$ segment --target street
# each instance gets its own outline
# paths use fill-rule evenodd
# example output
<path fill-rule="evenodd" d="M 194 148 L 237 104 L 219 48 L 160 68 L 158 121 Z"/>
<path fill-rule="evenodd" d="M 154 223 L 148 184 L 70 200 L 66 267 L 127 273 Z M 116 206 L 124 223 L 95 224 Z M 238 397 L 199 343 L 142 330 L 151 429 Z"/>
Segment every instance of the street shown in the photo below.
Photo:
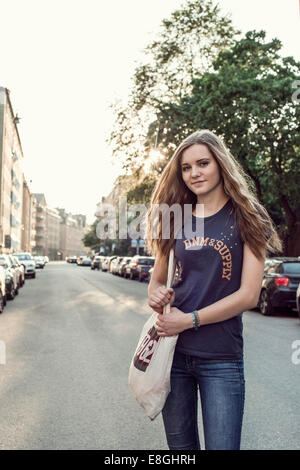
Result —
<path fill-rule="evenodd" d="M 152 311 L 147 304 L 147 284 L 121 278 L 105 272 L 93 271 L 89 268 L 63 262 L 49 262 L 43 270 L 37 270 L 36 279 L 27 279 L 17 298 L 8 302 L 0 319 L 0 340 L 6 344 L 6 364 L 0 364 L 0 449 L 70 449 L 167 450 L 161 416 L 151 423 L 130 392 L 127 382 L 129 366 L 142 326 Z M 300 322 L 295 313 L 281 314 L 275 317 L 265 317 L 255 310 L 243 314 L 246 388 L 246 397 L 241 449 L 300 449 L 300 399 L 299 395 L 300 365 L 292 362 L 292 342 L 300 339 Z M 204 441 L 201 433 L 201 444 L 204 449 Z"/>

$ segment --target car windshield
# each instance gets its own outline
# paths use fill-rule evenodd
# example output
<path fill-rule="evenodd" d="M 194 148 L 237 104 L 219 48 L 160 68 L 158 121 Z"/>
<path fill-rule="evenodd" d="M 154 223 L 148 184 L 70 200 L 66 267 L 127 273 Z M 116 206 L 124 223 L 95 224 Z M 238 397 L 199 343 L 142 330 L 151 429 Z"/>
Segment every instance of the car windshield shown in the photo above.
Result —
<path fill-rule="evenodd" d="M 284 271 L 285 273 L 294 274 L 300 274 L 300 261 L 299 263 L 295 262 L 296 263 L 291 262 L 289 263 L 284 263 Z"/>
<path fill-rule="evenodd" d="M 154 265 L 154 261 L 153 259 L 143 258 L 144 259 L 139 259 L 138 264 L 140 264 L 152 266 Z"/>
<path fill-rule="evenodd" d="M 32 259 L 30 255 L 24 254 L 18 254 L 16 255 L 15 255 L 18 259 L 22 261 L 23 260 L 30 260 Z"/>

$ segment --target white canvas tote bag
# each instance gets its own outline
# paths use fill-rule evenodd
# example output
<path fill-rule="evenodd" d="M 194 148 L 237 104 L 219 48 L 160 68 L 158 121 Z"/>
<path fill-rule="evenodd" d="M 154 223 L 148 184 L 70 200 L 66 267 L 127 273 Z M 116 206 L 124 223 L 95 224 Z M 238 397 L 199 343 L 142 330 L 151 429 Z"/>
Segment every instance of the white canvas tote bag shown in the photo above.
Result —
<path fill-rule="evenodd" d="M 162 410 L 170 390 L 170 374 L 174 352 L 178 336 L 159 337 L 156 331 L 155 325 L 158 318 L 157 312 L 154 312 L 145 324 L 142 330 L 129 370 L 129 385 L 133 394 L 138 402 L 144 409 L 148 417 L 153 421 Z M 169 257 L 168 269 L 167 288 L 171 287 L 174 275 L 174 252 L 172 248 Z M 170 312 L 170 303 L 164 307 L 163 314 Z"/>

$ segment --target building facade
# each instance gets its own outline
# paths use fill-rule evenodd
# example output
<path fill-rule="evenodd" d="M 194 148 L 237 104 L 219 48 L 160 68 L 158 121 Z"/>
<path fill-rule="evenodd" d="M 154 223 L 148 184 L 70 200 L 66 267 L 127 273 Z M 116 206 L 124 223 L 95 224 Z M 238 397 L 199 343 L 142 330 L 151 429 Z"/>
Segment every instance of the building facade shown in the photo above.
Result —
<path fill-rule="evenodd" d="M 45 251 L 45 255 L 49 257 L 50 260 L 57 260 L 61 259 L 60 254 L 60 223 L 61 219 L 58 211 L 47 206 L 46 211 L 46 228 Z"/>
<path fill-rule="evenodd" d="M 22 223 L 23 181 L 23 171 L 22 167 L 23 153 L 17 126 L 18 118 L 14 114 L 10 98 L 10 91 L 6 88 L 0 87 L 0 244 L 0 248 L 3 253 L 9 253 L 15 251 L 21 250 L 22 230 Z"/>
<path fill-rule="evenodd" d="M 21 239 L 21 251 L 31 252 L 35 245 L 36 244 L 35 239 L 35 213 L 34 200 L 33 196 L 30 191 L 29 186 L 24 178 L 23 187 L 23 193 L 22 216 Z"/>
<path fill-rule="evenodd" d="M 60 247 L 61 259 L 64 259 L 68 256 L 78 256 L 87 254 L 88 250 L 83 244 L 82 239 L 89 229 L 89 228 L 86 224 L 86 216 L 81 214 L 74 215 L 70 213 L 66 213 L 64 209 L 56 209 L 59 211 L 61 219 L 60 230 Z"/>
<path fill-rule="evenodd" d="M 43 193 L 33 193 L 34 203 L 34 216 L 33 223 L 35 226 L 35 246 L 32 251 L 34 255 L 46 256 L 47 235 L 46 214 L 47 205 L 45 197 Z"/>

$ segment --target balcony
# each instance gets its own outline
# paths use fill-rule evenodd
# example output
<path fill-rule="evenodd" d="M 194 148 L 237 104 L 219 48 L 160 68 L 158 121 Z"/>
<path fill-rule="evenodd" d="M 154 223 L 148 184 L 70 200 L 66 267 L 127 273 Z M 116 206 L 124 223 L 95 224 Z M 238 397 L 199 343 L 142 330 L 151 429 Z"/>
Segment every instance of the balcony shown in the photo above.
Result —
<path fill-rule="evenodd" d="M 38 215 L 37 215 L 36 219 L 39 223 L 40 222 L 44 220 L 44 216 Z"/>

